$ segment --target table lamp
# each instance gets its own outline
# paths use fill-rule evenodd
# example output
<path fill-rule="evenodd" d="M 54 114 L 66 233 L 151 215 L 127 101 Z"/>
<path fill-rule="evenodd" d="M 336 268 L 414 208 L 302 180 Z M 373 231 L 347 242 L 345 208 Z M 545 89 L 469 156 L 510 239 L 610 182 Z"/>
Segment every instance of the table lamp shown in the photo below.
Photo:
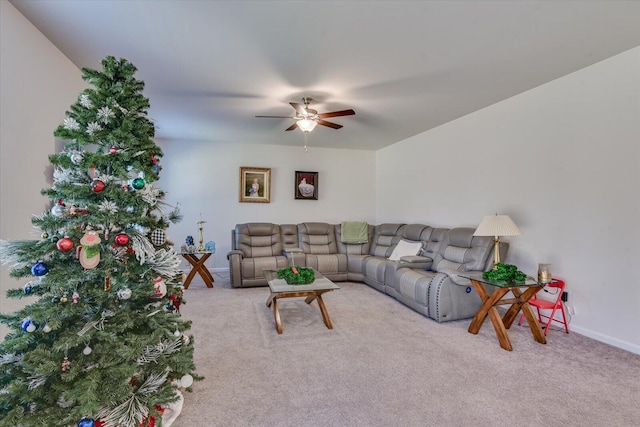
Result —
<path fill-rule="evenodd" d="M 499 250 L 499 237 L 504 236 L 511 236 L 522 235 L 519 229 L 508 215 L 502 215 L 494 214 L 496 215 L 485 216 L 474 233 L 474 236 L 494 236 L 494 270 L 500 261 Z"/>

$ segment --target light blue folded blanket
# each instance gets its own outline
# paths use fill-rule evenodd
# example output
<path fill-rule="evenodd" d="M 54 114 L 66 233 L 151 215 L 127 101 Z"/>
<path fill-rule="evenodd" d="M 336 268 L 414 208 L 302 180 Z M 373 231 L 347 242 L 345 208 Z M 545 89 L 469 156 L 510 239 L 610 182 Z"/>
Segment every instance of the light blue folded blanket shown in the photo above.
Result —
<path fill-rule="evenodd" d="M 341 243 L 355 244 L 368 243 L 368 222 L 341 222 Z"/>

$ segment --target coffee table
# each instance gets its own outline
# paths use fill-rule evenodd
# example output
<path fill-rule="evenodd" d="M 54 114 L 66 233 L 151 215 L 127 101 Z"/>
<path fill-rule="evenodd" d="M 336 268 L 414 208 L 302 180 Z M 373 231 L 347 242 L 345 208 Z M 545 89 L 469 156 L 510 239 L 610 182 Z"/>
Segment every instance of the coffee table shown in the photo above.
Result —
<path fill-rule="evenodd" d="M 267 307 L 273 306 L 274 316 L 276 324 L 277 333 L 282 335 L 283 331 L 278 306 L 278 299 L 285 298 L 306 297 L 305 301 L 308 305 L 315 300 L 317 300 L 325 324 L 328 329 L 333 329 L 330 318 L 322 297 L 323 293 L 329 292 L 340 288 L 331 281 L 314 270 L 315 275 L 315 279 L 313 283 L 305 285 L 288 285 L 284 279 L 278 279 L 276 270 L 263 270 L 263 275 L 268 282 L 270 293 L 266 303 Z"/>
<path fill-rule="evenodd" d="M 546 338 L 539 323 L 528 303 L 528 301 L 546 286 L 528 277 L 525 281 L 521 282 L 499 280 L 499 281 L 483 279 L 481 274 L 476 275 L 460 276 L 469 279 L 483 302 L 468 328 L 468 332 L 474 334 L 478 333 L 487 315 L 490 317 L 501 347 L 506 350 L 512 351 L 512 346 L 506 330 L 512 325 L 520 310 L 524 313 L 535 341 L 546 345 Z M 511 304 L 505 315 L 501 318 L 495 306 Z M 485 288 L 484 284 L 492 286 L 496 288 L 490 296 Z M 515 298 L 502 299 L 508 292 L 512 293 Z"/>

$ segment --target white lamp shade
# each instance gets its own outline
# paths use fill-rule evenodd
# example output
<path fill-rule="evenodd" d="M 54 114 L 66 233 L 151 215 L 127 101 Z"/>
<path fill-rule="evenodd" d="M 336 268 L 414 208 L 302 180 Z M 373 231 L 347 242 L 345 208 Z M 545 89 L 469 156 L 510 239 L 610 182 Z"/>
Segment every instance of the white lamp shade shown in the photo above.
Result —
<path fill-rule="evenodd" d="M 474 236 L 512 236 L 521 235 L 520 230 L 508 215 L 499 215 L 495 215 L 485 216 L 474 233 Z"/>
<path fill-rule="evenodd" d="M 307 119 L 301 119 L 303 120 L 299 120 L 297 124 L 298 126 L 302 131 L 307 133 L 310 132 L 316 127 L 317 123 L 315 120 Z"/>

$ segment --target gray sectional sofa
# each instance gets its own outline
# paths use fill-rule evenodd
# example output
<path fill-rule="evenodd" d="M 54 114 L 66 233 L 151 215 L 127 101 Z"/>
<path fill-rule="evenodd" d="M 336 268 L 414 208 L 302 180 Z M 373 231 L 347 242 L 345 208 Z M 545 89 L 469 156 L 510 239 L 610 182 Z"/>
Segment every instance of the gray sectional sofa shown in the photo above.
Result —
<path fill-rule="evenodd" d="M 265 269 L 278 269 L 293 265 L 311 267 L 333 281 L 353 281 L 362 282 L 392 297 L 421 314 L 440 322 L 473 317 L 482 303 L 469 281 L 460 276 L 491 269 L 493 265 L 493 238 L 473 236 L 475 228 L 436 228 L 421 224 L 392 224 L 368 225 L 368 237 L 364 243 L 342 243 L 341 225 L 315 222 L 296 224 L 249 223 L 236 225 L 232 233 L 232 249 L 228 254 L 231 284 L 234 288 L 268 286 L 261 272 Z M 388 259 L 393 255 L 395 259 L 399 249 L 409 246 L 420 248 L 419 253 L 402 256 L 397 260 Z M 500 250 L 502 259 L 506 254 L 508 244 L 501 243 Z"/>

